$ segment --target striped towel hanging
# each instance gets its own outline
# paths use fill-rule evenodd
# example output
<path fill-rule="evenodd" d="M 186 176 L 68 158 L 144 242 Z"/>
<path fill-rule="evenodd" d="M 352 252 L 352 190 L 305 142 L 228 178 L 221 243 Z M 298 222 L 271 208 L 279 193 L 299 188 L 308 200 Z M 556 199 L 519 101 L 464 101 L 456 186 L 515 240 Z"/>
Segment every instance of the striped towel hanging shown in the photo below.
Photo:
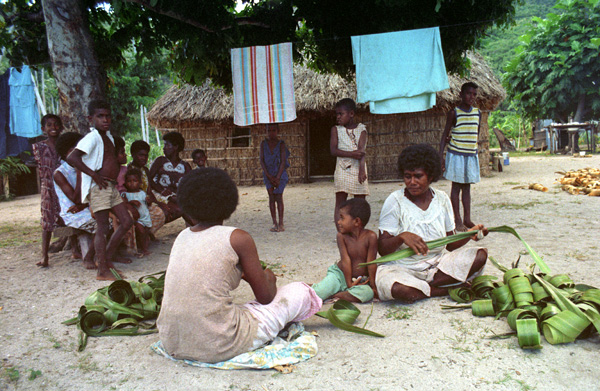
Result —
<path fill-rule="evenodd" d="M 292 121 L 296 118 L 292 58 L 292 43 L 282 43 L 268 46 L 259 46 L 231 49 L 234 102 L 234 125 L 245 126 L 261 123 L 275 123 Z"/>

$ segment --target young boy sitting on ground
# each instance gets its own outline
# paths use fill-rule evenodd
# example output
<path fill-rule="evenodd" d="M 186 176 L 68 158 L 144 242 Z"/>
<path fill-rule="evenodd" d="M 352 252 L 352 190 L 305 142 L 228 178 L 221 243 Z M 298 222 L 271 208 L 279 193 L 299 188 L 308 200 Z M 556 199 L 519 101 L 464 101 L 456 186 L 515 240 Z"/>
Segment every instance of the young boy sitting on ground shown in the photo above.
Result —
<path fill-rule="evenodd" d="M 363 198 L 353 198 L 342 203 L 339 209 L 337 241 L 341 260 L 328 268 L 327 274 L 323 280 L 312 287 L 321 299 L 342 299 L 352 302 L 367 302 L 378 296 L 375 284 L 375 277 L 377 265 L 359 266 L 360 263 L 369 262 L 375 260 L 377 253 L 377 235 L 372 231 L 364 228 L 369 220 L 371 212 L 368 202 Z"/>
<path fill-rule="evenodd" d="M 116 280 L 115 276 L 110 272 L 110 268 L 114 268 L 112 261 L 131 263 L 130 259 L 115 259 L 115 253 L 120 242 L 133 223 L 125 205 L 116 187 L 116 181 L 120 169 L 115 151 L 114 139 L 110 132 L 111 120 L 111 110 L 107 102 L 97 100 L 91 102 L 88 107 L 89 114 L 88 119 L 93 126 L 88 134 L 78 143 L 76 149 L 66 158 L 69 164 L 82 172 L 81 203 L 89 202 L 90 210 L 94 213 L 97 223 L 97 229 L 94 239 L 98 269 L 97 274 L 97 280 Z M 109 214 L 111 210 L 116 215 L 120 222 L 119 228 L 115 231 L 108 242 L 106 238 L 109 231 Z"/>

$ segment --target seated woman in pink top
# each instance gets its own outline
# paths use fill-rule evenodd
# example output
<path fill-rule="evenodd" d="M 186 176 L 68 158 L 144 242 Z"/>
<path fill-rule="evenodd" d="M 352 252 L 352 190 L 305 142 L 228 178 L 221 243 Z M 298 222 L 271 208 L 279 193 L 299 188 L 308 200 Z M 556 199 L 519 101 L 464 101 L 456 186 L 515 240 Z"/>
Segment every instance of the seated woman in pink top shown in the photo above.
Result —
<path fill-rule="evenodd" d="M 254 241 L 248 233 L 240 229 L 223 225 L 223 221 L 234 212 L 238 203 L 238 193 L 236 185 L 223 170 L 208 167 L 200 170 L 194 170 L 181 179 L 177 193 L 177 199 L 180 207 L 193 221 L 194 225 L 181 232 L 173 244 L 167 269 L 162 305 L 157 323 L 163 346 L 172 357 L 213 363 L 223 361 L 262 346 L 272 340 L 290 322 L 303 320 L 313 315 L 320 309 L 322 302 L 311 287 L 301 282 L 296 282 L 277 288 L 275 276 L 271 270 L 262 268 Z M 242 305 L 233 302 L 231 291 L 238 287 L 242 278 L 250 284 L 256 300 Z"/>

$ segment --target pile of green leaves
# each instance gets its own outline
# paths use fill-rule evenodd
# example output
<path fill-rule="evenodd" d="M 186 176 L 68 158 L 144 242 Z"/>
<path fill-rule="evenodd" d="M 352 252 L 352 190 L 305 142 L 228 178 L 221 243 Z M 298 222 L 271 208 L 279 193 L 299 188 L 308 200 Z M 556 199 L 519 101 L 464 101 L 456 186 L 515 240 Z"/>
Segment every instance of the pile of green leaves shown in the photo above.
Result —
<path fill-rule="evenodd" d="M 451 298 L 460 303 L 472 303 L 466 306 L 441 306 L 445 309 L 471 308 L 474 316 L 494 316 L 498 319 L 505 316 L 508 323 L 517 335 L 519 344 L 523 349 L 541 349 L 541 331 L 547 341 L 551 344 L 569 343 L 578 338 L 588 338 L 600 329 L 600 290 L 583 284 L 575 285 L 569 276 L 564 274 L 552 276 L 544 273 L 527 273 L 516 267 L 508 269 L 491 260 L 504 273 L 503 281 L 496 281 L 496 277 L 487 275 L 479 276 L 474 279 L 470 288 L 456 288 L 449 291 Z"/>
<path fill-rule="evenodd" d="M 143 335 L 157 332 L 155 320 L 158 316 L 163 295 L 165 271 L 141 277 L 138 281 L 126 281 L 120 278 L 111 284 L 96 291 L 89 296 L 79 311 L 77 317 L 67 320 L 63 324 L 72 325 L 76 324 L 81 331 L 78 351 L 83 351 L 86 346 L 88 336 L 124 336 Z"/>

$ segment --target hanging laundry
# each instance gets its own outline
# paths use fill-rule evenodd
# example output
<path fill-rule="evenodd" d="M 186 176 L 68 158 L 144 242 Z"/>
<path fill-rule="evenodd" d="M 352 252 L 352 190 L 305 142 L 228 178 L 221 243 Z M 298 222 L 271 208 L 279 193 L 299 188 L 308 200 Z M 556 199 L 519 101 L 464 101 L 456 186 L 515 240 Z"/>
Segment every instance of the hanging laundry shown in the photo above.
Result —
<path fill-rule="evenodd" d="M 296 116 L 293 75 L 292 54 L 292 43 L 287 43 L 267 46 L 259 46 L 231 49 L 232 72 L 234 100 L 234 125 L 245 126 L 261 123 L 276 123 L 293 121 Z"/>
<path fill-rule="evenodd" d="M 9 103 L 10 99 L 10 91 L 9 84 L 10 72 L 8 69 L 4 74 L 0 75 L 0 159 L 4 159 L 8 156 L 17 156 L 26 151 L 31 151 L 31 146 L 28 139 L 11 134 L 9 125 L 10 119 L 10 107 Z"/>
<path fill-rule="evenodd" d="M 9 81 L 10 91 L 10 132 L 15 135 L 30 138 L 36 137 L 42 134 L 38 108 L 36 104 L 35 89 L 33 84 L 31 72 L 28 66 L 25 64 L 20 72 L 17 68 L 11 68 Z"/>
<path fill-rule="evenodd" d="M 449 88 L 448 79 L 442 49 L 439 27 L 351 37 L 352 44 L 353 60 L 356 67 L 357 99 L 359 103 L 369 102 L 371 112 L 377 114 L 386 114 L 423 111 L 435 106 L 436 92 Z"/>

